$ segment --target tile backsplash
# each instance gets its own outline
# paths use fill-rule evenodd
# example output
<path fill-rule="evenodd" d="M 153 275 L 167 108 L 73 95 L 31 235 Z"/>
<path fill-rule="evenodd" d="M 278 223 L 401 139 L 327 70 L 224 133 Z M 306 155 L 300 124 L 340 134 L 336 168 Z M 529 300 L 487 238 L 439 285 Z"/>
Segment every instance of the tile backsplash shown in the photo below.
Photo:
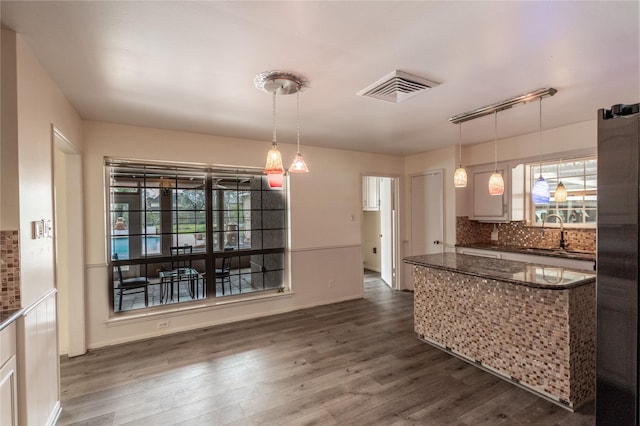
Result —
<path fill-rule="evenodd" d="M 20 262 L 19 241 L 19 233 L 16 229 L 15 231 L 0 231 L 0 280 L 1 284 L 0 291 L 0 305 L 1 313 L 20 308 L 21 302 Z"/>
<path fill-rule="evenodd" d="M 491 241 L 491 234 L 494 228 L 494 224 L 469 220 L 467 216 L 458 216 L 456 222 L 456 244 L 460 245 L 477 244 L 489 244 L 497 246 L 516 247 L 557 248 L 560 244 L 560 228 L 545 228 L 543 233 L 540 227 L 529 227 L 523 222 L 495 223 L 495 227 L 498 232 L 498 241 Z M 565 239 L 568 249 L 584 251 L 594 253 L 596 252 L 596 229 L 587 229 L 565 228 Z"/>

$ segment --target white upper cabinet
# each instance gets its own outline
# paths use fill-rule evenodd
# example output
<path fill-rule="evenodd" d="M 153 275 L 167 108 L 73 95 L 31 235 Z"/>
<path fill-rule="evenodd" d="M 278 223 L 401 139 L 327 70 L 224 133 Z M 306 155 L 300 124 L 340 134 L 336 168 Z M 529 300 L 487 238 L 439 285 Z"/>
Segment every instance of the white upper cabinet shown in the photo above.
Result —
<path fill-rule="evenodd" d="M 363 176 L 362 181 L 363 207 L 363 211 L 379 211 L 380 207 L 380 178 L 373 176 Z"/>
<path fill-rule="evenodd" d="M 510 196 L 510 170 L 508 164 L 498 163 L 498 172 L 502 174 L 505 182 L 505 189 L 503 195 L 490 195 L 488 189 L 488 183 L 490 177 L 494 171 L 494 165 L 476 166 L 469 169 L 469 185 L 467 189 L 468 198 L 468 206 L 470 206 L 469 219 L 474 220 L 490 222 L 506 222 L 510 220 L 510 206 L 509 202 Z"/>

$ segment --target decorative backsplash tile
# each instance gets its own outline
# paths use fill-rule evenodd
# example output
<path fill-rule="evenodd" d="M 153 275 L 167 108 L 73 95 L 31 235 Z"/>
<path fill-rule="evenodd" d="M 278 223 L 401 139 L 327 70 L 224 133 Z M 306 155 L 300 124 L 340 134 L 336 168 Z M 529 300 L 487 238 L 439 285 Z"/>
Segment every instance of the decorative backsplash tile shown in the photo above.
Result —
<path fill-rule="evenodd" d="M 0 308 L 3 313 L 14 309 L 20 308 L 21 302 L 20 263 L 19 240 L 19 234 L 17 230 L 15 231 L 0 231 L 0 280 L 1 284 L 0 291 Z"/>
<path fill-rule="evenodd" d="M 470 220 L 465 216 L 458 216 L 456 222 L 456 244 L 488 244 L 507 247 L 522 247 L 555 248 L 560 246 L 560 228 L 545 228 L 543 232 L 539 227 L 527 227 L 524 222 L 494 223 L 486 223 Z M 567 228 L 565 232 L 565 240 L 568 249 L 584 251 L 594 253 L 596 252 L 596 229 L 585 229 Z M 492 241 L 491 236 L 494 226 L 498 232 L 498 241 Z"/>

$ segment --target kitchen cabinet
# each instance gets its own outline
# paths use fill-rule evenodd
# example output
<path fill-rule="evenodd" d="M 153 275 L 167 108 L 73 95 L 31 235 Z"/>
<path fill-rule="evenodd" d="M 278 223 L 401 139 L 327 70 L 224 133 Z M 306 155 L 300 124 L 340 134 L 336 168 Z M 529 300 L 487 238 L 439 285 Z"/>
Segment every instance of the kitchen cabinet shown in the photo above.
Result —
<path fill-rule="evenodd" d="M 468 205 L 472 207 L 468 219 L 489 222 L 505 222 L 509 221 L 509 186 L 510 178 L 508 165 L 504 164 L 498 164 L 498 173 L 502 173 L 505 184 L 505 192 L 501 195 L 490 195 L 488 191 L 488 184 L 490 176 L 495 172 L 494 165 L 477 166 L 469 169 L 470 174 L 468 195 L 470 198 Z"/>
<path fill-rule="evenodd" d="M 7 426 L 18 425 L 18 409 L 17 386 L 16 338 L 16 328 L 15 321 L 0 331 L 0 425 Z"/>
<path fill-rule="evenodd" d="M 380 207 L 380 178 L 373 176 L 363 176 L 362 181 L 363 207 L 363 211 L 379 211 Z"/>

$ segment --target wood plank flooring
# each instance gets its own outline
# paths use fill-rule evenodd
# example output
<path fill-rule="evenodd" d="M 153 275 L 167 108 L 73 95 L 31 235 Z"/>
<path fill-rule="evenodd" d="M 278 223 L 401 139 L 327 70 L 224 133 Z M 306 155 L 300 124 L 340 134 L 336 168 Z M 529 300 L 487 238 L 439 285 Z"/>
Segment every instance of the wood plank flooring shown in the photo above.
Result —
<path fill-rule="evenodd" d="M 413 293 L 390 290 L 375 274 L 365 274 L 365 299 L 312 308 L 255 320 L 250 320 L 95 350 L 84 356 L 61 359 L 62 413 L 57 425 L 103 426 L 108 425 L 482 425 L 594 425 L 593 404 L 572 413 L 426 344 L 419 341 L 413 331 Z"/>

